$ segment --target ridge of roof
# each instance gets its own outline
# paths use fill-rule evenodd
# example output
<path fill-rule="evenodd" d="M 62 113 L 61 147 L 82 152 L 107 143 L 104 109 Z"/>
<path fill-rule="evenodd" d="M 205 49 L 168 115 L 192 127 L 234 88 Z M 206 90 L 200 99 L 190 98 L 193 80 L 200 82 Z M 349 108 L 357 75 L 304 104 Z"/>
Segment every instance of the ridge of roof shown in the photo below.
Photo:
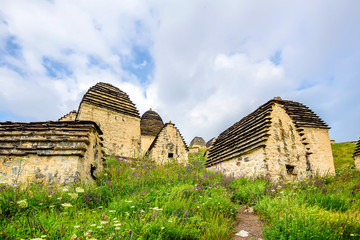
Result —
<path fill-rule="evenodd" d="M 89 130 L 94 129 L 100 136 L 102 133 L 96 122 L 88 121 L 65 121 L 57 122 L 49 121 L 47 122 L 33 122 L 29 123 L 13 122 L 0 122 L 0 155 L 4 155 L 25 156 L 29 154 L 35 154 L 39 156 L 79 156 L 83 157 L 90 142 L 89 136 Z"/>
<path fill-rule="evenodd" d="M 89 88 L 87 92 L 84 95 L 80 103 L 79 108 L 84 103 L 103 108 L 120 113 L 131 116 L 135 117 L 140 118 L 139 113 L 134 103 L 130 99 L 127 93 L 124 92 L 118 88 L 108 83 L 99 82 L 95 85 Z"/>

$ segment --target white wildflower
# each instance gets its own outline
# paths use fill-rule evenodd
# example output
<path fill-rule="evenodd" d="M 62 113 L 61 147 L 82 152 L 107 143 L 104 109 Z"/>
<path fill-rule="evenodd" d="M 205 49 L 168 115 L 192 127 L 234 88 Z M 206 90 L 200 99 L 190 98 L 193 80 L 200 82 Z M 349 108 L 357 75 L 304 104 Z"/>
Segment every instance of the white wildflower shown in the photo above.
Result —
<path fill-rule="evenodd" d="M 62 191 L 66 192 L 70 190 L 68 188 L 64 188 L 63 187 Z"/>
<path fill-rule="evenodd" d="M 24 199 L 17 202 L 17 203 L 20 208 L 24 208 L 28 207 L 28 204 L 27 199 Z"/>
<path fill-rule="evenodd" d="M 84 189 L 80 187 L 76 187 L 76 190 L 74 190 L 78 193 L 83 193 L 84 191 Z"/>
<path fill-rule="evenodd" d="M 100 221 L 100 223 L 101 225 L 109 223 L 106 221 Z"/>
<path fill-rule="evenodd" d="M 78 198 L 78 194 L 76 193 L 70 193 L 68 194 L 72 200 L 76 200 Z"/>
<path fill-rule="evenodd" d="M 71 207 L 73 206 L 69 203 L 65 203 L 61 204 L 63 207 Z"/>

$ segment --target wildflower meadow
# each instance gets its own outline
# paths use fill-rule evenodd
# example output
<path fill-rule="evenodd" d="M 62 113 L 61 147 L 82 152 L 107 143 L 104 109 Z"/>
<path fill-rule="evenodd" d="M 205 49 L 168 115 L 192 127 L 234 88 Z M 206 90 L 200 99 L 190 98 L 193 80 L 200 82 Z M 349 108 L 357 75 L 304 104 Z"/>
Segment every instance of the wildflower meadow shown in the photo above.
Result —
<path fill-rule="evenodd" d="M 335 176 L 319 177 L 310 175 L 308 179 L 286 180 L 274 182 L 265 177 L 243 178 L 226 177 L 220 172 L 209 171 L 204 168 L 204 158 L 200 155 L 192 155 L 187 166 L 179 165 L 175 162 L 159 166 L 145 159 L 139 159 L 131 161 L 115 157 L 108 157 L 106 161 L 107 168 L 95 183 L 85 185 L 76 181 L 69 186 L 50 186 L 35 184 L 12 186 L 0 184 L 0 239 L 7 239 L 218 239 L 231 239 L 234 233 L 234 224 L 241 205 L 252 206 L 262 223 L 264 239 L 360 239 L 360 174 L 351 166 L 339 167 Z"/>

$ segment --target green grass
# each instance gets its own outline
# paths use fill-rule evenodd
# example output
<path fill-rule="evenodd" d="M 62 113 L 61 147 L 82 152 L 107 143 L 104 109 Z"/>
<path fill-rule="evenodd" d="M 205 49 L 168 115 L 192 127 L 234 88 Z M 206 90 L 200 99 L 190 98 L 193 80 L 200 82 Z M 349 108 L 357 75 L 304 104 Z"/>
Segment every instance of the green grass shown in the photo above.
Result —
<path fill-rule="evenodd" d="M 334 160 L 336 170 L 337 169 L 349 167 L 354 165 L 353 153 L 354 153 L 356 145 L 356 143 L 347 142 L 345 143 L 339 143 L 331 144 Z"/>
<path fill-rule="evenodd" d="M 233 228 L 236 214 L 241 204 L 251 205 L 260 217 L 265 239 L 360 239 L 360 174 L 351 167 L 342 167 L 335 176 L 321 177 L 313 176 L 308 179 L 297 180 L 290 182 L 273 182 L 264 177 L 232 179 L 224 176 L 219 173 L 208 171 L 203 167 L 204 159 L 201 154 L 190 155 L 190 164 L 183 166 L 172 163 L 162 166 L 158 166 L 144 159 L 132 162 L 128 162 L 112 157 L 107 159 L 107 169 L 94 185 L 83 185 L 74 182 L 71 186 L 50 187 L 32 184 L 26 187 L 0 185 L 0 239 L 30 239 L 34 238 L 51 239 L 200 239 L 230 239 L 233 233 Z"/>

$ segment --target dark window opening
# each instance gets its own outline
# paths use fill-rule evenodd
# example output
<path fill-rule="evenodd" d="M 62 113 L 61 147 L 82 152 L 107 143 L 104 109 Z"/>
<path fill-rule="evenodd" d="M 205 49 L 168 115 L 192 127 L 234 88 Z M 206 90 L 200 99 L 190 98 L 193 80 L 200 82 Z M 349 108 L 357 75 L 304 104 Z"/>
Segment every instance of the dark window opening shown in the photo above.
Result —
<path fill-rule="evenodd" d="M 291 165 L 286 165 L 286 169 L 288 174 L 293 174 L 294 172 L 295 167 Z"/>
<path fill-rule="evenodd" d="M 174 154 L 172 153 L 168 153 L 168 158 L 173 158 Z"/>
<path fill-rule="evenodd" d="M 95 177 L 96 171 L 96 166 L 95 166 L 91 164 L 91 167 L 90 172 L 91 176 L 95 181 L 96 179 L 96 175 Z"/>

